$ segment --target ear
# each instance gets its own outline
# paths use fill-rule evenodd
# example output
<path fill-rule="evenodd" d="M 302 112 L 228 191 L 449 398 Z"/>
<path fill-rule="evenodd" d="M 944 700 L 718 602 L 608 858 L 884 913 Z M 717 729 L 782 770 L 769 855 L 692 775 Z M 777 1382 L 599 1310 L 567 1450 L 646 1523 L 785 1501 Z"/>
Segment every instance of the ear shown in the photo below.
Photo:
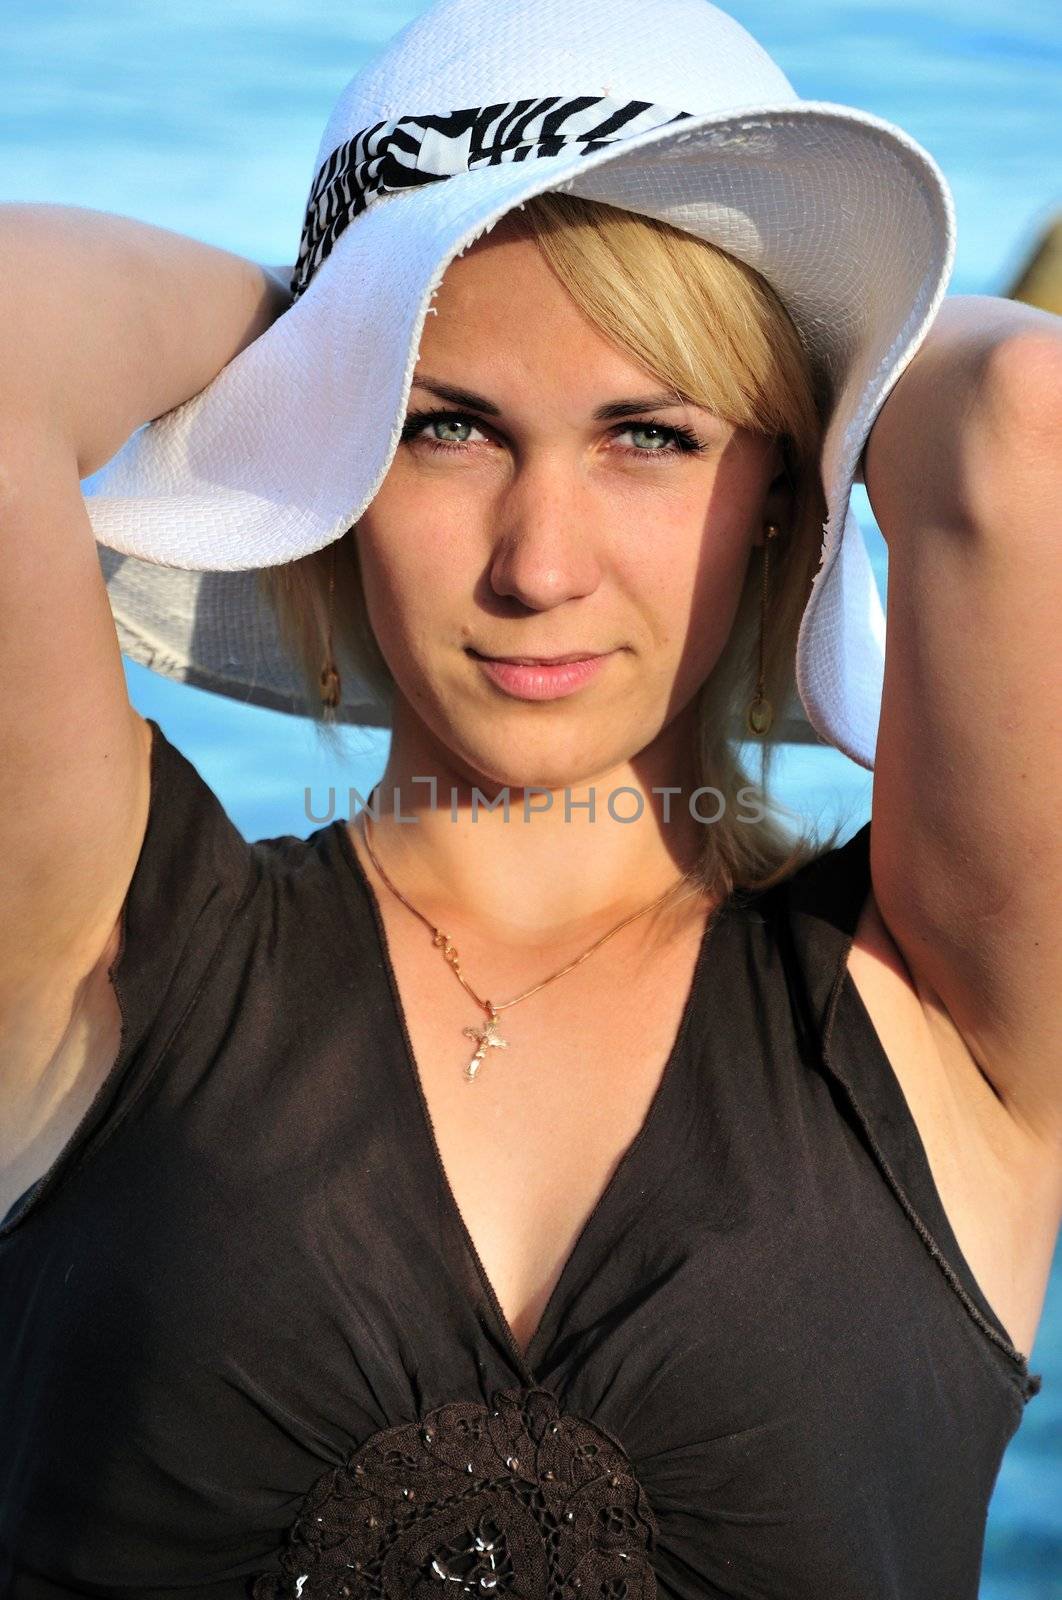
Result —
<path fill-rule="evenodd" d="M 764 526 L 772 522 L 779 527 L 783 535 L 791 529 L 795 507 L 795 493 L 789 469 L 779 444 L 774 442 L 768 470 L 771 474 L 768 490 L 764 498 L 753 544 L 758 547 L 765 542 Z"/>

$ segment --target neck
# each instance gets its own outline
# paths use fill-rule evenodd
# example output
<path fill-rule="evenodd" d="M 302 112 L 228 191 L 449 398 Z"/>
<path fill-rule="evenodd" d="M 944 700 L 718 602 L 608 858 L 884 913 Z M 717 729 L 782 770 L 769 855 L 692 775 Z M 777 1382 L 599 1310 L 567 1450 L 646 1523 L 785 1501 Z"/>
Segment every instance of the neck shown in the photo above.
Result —
<path fill-rule="evenodd" d="M 466 925 L 513 950 L 596 935 L 603 926 L 647 905 L 697 866 L 705 826 L 690 815 L 689 798 L 695 786 L 691 717 L 679 717 L 663 738 L 636 758 L 556 784 L 549 781 L 513 783 L 465 768 L 397 715 L 387 767 L 371 798 L 370 826 L 361 817 L 352 825 L 354 833 L 369 834 L 373 848 L 392 883 L 421 914 L 443 928 Z M 646 918 L 646 926 L 690 913 L 704 897 L 679 891 Z M 681 791 L 668 797 L 658 791 L 668 787 Z"/>

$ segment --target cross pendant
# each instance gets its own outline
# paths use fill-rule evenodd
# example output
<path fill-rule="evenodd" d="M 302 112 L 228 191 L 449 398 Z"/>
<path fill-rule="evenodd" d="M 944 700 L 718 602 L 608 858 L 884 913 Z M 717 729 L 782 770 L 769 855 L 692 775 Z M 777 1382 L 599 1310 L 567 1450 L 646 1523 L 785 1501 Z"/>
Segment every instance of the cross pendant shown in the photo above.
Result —
<path fill-rule="evenodd" d="M 493 1048 L 508 1049 L 508 1042 L 498 1034 L 497 1014 L 487 1001 L 490 1008 L 486 1024 L 481 1030 L 467 1025 L 463 1030 L 464 1035 L 477 1041 L 478 1048 L 466 1067 L 464 1076 L 469 1080 L 474 1080 L 488 1049 Z"/>

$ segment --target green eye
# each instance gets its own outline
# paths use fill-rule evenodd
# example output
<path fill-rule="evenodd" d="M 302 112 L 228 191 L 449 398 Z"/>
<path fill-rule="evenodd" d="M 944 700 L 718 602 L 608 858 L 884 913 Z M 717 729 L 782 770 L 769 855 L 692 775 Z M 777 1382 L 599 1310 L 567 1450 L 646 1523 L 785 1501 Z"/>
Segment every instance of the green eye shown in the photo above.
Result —
<path fill-rule="evenodd" d="M 647 424 L 645 425 L 632 425 L 627 431 L 634 437 L 641 435 L 643 441 L 648 439 L 649 443 L 637 443 L 636 448 L 645 449 L 654 454 L 658 445 L 667 445 L 670 441 L 670 431 L 658 425 Z"/>
<path fill-rule="evenodd" d="M 441 442 L 452 443 L 466 443 L 472 428 L 471 422 L 455 418 L 440 417 L 430 423 L 431 428 Z"/>
<path fill-rule="evenodd" d="M 416 411 L 408 414 L 402 430 L 402 440 L 408 443 L 420 442 L 429 450 L 441 451 L 462 449 L 464 445 L 471 442 L 471 435 L 479 430 L 475 419 L 460 414 L 437 411 Z"/>

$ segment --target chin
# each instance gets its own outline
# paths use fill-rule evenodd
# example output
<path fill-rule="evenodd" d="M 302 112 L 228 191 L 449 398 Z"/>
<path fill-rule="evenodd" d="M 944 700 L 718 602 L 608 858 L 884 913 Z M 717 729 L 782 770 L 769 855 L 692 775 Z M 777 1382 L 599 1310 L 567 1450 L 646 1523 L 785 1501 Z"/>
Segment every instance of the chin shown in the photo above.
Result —
<path fill-rule="evenodd" d="M 533 788 L 555 790 L 574 789 L 593 780 L 596 774 L 623 761 L 623 752 L 603 752 L 600 760 L 588 760 L 589 741 L 572 728 L 562 733 L 543 729 L 537 738 L 518 726 L 499 731 L 497 738 L 483 739 L 482 720 L 471 738 L 462 738 L 460 728 L 451 728 L 449 736 L 439 741 L 453 752 L 455 767 L 486 794 L 508 787 L 512 791 Z"/>
<path fill-rule="evenodd" d="M 426 741 L 436 752 L 434 768 L 453 771 L 456 782 L 479 787 L 486 796 L 500 789 L 542 788 L 556 791 L 602 781 L 600 775 L 623 767 L 660 732 L 658 721 L 648 726 L 626 725 L 620 713 L 632 710 L 628 696 L 624 705 L 616 695 L 592 704 L 578 696 L 553 702 L 521 704 L 470 692 L 467 682 L 424 674 L 413 698 L 399 690 L 404 703 L 402 718 L 420 723 L 422 732 L 413 736 L 418 745 Z M 448 793 L 438 803 L 448 804 Z"/>

